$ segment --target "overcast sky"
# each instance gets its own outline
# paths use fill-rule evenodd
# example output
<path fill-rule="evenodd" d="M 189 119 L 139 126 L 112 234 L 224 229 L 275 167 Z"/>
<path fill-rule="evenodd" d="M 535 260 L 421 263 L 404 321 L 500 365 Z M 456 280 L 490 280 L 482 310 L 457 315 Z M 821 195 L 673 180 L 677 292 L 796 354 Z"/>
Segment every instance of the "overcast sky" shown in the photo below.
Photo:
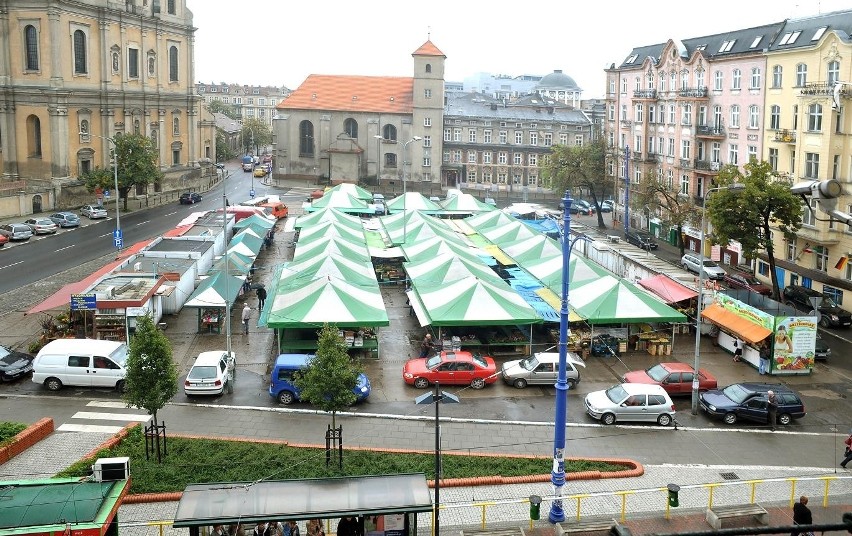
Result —
<path fill-rule="evenodd" d="M 523 74 L 545 75 L 558 69 L 572 77 L 583 90 L 583 98 L 603 97 L 605 89 L 604 67 L 622 62 L 633 47 L 664 42 L 670 38 L 685 39 L 782 21 L 786 18 L 806 16 L 852 8 L 851 0 L 717 0 L 699 3 L 665 0 L 648 3 L 632 1 L 587 2 L 565 1 L 551 3 L 467 0 L 428 0 L 424 2 L 369 0 L 362 2 L 338 0 L 242 0 L 234 2 L 187 0 L 197 28 L 195 44 L 196 82 L 220 82 L 298 87 L 309 74 L 391 76 L 412 76 L 411 53 L 429 38 L 447 56 L 445 81 L 459 81 L 480 71 L 515 76 Z"/>

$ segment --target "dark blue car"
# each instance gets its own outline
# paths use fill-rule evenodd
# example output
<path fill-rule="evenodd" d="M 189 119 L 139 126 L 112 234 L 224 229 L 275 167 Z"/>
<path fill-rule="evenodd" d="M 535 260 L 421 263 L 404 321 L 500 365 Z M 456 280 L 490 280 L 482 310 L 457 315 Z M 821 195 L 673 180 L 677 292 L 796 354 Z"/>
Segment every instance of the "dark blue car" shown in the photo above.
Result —
<path fill-rule="evenodd" d="M 806 412 L 800 396 L 789 388 L 780 384 L 752 383 L 740 383 L 730 385 L 720 390 L 709 390 L 700 394 L 700 407 L 710 416 L 722 420 L 728 424 L 733 424 L 740 420 L 746 420 L 766 424 L 768 416 L 767 401 L 767 392 L 771 390 L 775 392 L 778 403 L 777 420 L 780 424 L 787 425 L 793 420 L 805 416 Z"/>
<path fill-rule="evenodd" d="M 293 376 L 306 367 L 309 362 L 314 356 L 309 354 L 280 354 L 277 358 L 271 374 L 271 384 L 268 393 L 282 404 L 288 405 L 300 400 L 298 388 L 292 382 Z M 371 388 L 370 382 L 365 374 L 360 373 L 353 391 L 357 397 L 357 402 L 363 401 L 369 396 Z"/>

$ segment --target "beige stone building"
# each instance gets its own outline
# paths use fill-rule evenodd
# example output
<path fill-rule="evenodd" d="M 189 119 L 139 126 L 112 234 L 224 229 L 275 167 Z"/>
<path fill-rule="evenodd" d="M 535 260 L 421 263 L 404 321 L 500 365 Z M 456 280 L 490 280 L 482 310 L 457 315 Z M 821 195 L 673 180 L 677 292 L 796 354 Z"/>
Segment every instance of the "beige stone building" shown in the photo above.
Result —
<path fill-rule="evenodd" d="M 160 167 L 167 173 L 166 183 L 148 186 L 153 192 L 169 187 L 170 181 L 198 175 L 215 155 L 215 129 L 212 117 L 203 116 L 194 88 L 193 16 L 183 0 L 76 0 L 30 1 L 6 0 L 0 18 L 0 168 L 2 172 L 0 195 L 11 190 L 28 192 L 17 200 L 22 214 L 62 206 L 63 188 L 73 191 L 77 176 L 97 166 L 110 167 L 110 138 L 123 133 L 139 133 L 150 137 L 159 151 Z M 0 199 L 0 214 L 9 210 Z M 134 194 L 145 194 L 144 187 Z"/>
<path fill-rule="evenodd" d="M 277 105 L 290 94 L 290 90 L 284 86 L 257 86 L 223 83 L 196 83 L 196 91 L 208 104 L 217 100 L 227 105 L 234 106 L 239 113 L 242 119 L 248 119 L 255 118 L 266 123 L 271 127 Z"/>

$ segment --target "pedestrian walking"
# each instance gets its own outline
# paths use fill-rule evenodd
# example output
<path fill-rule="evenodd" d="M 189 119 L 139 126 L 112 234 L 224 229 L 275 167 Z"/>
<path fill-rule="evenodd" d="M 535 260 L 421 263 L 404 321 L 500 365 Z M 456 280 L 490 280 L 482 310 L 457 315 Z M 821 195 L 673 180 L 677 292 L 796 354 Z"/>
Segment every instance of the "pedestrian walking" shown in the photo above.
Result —
<path fill-rule="evenodd" d="M 432 335 L 427 333 L 424 338 L 421 344 L 420 352 L 419 357 L 424 358 L 428 357 L 434 346 L 432 339 Z"/>
<path fill-rule="evenodd" d="M 793 509 L 793 521 L 795 525 L 809 525 L 813 524 L 813 520 L 811 510 L 807 507 L 808 501 L 808 496 L 802 495 L 797 503 L 794 504 Z M 793 530 L 790 536 L 813 536 L 813 531 L 806 531 L 802 532 Z"/>
<path fill-rule="evenodd" d="M 767 393 L 767 409 L 768 413 L 767 418 L 768 423 L 772 431 L 775 431 L 775 428 L 777 420 L 778 403 L 777 396 L 771 389 Z"/>
<path fill-rule="evenodd" d="M 760 348 L 759 353 L 759 375 L 765 375 L 769 367 L 770 351 L 768 340 L 764 340 Z"/>
<path fill-rule="evenodd" d="M 733 361 L 738 362 L 741 360 L 743 352 L 743 341 L 738 338 L 740 337 L 734 337 L 734 346 Z"/>
<path fill-rule="evenodd" d="M 249 321 L 251 317 L 251 309 L 247 302 L 246 302 L 243 309 L 241 318 L 243 325 L 244 335 L 248 335 L 249 331 Z"/>
<path fill-rule="evenodd" d="M 840 465 L 842 468 L 846 468 L 846 466 L 852 459 L 852 434 L 851 432 L 844 442 L 845 448 L 844 454 L 844 458 Z"/>
<path fill-rule="evenodd" d="M 227 361 L 227 379 L 226 384 L 228 393 L 231 394 L 233 393 L 233 387 L 235 379 L 235 359 L 232 353 L 229 357 Z"/>
<path fill-rule="evenodd" d="M 264 306 L 265 301 L 267 296 L 267 293 L 264 287 L 258 287 L 256 292 L 258 300 L 258 310 L 262 311 Z"/>

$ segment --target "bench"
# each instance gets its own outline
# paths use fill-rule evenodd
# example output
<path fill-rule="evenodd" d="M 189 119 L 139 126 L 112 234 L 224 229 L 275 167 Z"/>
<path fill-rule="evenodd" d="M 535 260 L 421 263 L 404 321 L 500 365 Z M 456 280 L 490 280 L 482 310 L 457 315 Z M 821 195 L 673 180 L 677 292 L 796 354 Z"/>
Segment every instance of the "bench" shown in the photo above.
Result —
<path fill-rule="evenodd" d="M 716 506 L 706 511 L 706 519 L 713 529 L 720 530 L 722 527 L 722 519 L 750 516 L 754 516 L 756 520 L 762 524 L 766 524 L 767 511 L 763 507 L 755 503 L 750 504 L 726 506 Z"/>
<path fill-rule="evenodd" d="M 589 518 L 585 520 L 579 521 L 556 523 L 556 535 L 561 536 L 567 533 L 583 533 L 609 531 L 614 527 L 618 526 L 619 522 L 614 519 Z"/>

